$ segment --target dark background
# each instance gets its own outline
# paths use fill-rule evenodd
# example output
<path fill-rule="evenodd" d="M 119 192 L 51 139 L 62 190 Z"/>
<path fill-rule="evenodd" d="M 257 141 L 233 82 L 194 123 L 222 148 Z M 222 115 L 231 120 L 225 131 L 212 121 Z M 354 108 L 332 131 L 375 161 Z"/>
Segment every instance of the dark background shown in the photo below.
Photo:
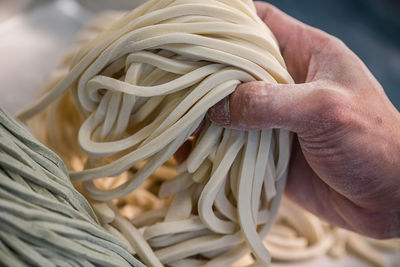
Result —
<path fill-rule="evenodd" d="M 400 0 L 270 0 L 265 2 L 271 3 L 292 16 L 308 24 L 321 29 L 343 40 L 364 62 L 382 85 L 393 104 L 400 110 Z"/>

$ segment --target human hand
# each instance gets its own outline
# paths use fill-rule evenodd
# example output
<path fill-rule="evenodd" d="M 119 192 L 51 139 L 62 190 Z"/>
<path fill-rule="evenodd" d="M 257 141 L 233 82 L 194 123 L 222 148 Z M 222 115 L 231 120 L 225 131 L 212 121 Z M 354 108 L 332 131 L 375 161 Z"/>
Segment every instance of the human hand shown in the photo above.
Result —
<path fill-rule="evenodd" d="M 223 100 L 207 112 L 210 119 L 221 126 L 240 129 L 284 128 L 296 133 L 298 138 L 294 141 L 286 191 L 287 196 L 308 210 L 335 225 L 376 238 L 400 237 L 400 114 L 385 95 L 384 90 L 360 59 L 338 39 L 326 33 L 306 25 L 294 19 L 267 3 L 259 2 L 256 5 L 259 16 L 269 27 L 277 38 L 288 69 L 295 81 L 295 85 L 274 85 L 263 82 L 253 82 L 240 85 L 230 97 Z"/>

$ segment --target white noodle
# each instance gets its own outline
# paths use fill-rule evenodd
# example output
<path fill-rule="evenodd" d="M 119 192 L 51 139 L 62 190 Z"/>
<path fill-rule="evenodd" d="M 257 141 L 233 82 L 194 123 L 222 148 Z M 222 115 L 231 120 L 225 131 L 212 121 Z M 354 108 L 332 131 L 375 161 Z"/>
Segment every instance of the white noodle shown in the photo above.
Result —
<path fill-rule="evenodd" d="M 268 265 L 271 258 L 288 261 L 303 260 L 326 253 L 333 247 L 336 236 L 330 228 L 314 217 L 285 201 L 269 240 L 265 237 L 275 221 L 286 178 L 290 151 L 290 135 L 287 131 L 270 129 L 247 132 L 225 129 L 207 121 L 194 141 L 194 147 L 188 158 L 178 167 L 168 160 L 199 125 L 210 107 L 231 93 L 242 82 L 262 80 L 272 83 L 292 83 L 274 37 L 264 23 L 257 17 L 253 3 L 246 0 L 152 0 L 124 16 L 106 15 L 97 19 L 79 39 L 79 44 L 64 61 L 63 71 L 48 83 L 39 99 L 18 115 L 25 120 L 44 110 L 30 123 L 52 148 L 66 158 L 74 182 L 83 182 L 84 194 L 92 201 L 107 201 L 114 214 L 102 204 L 94 204 L 96 213 L 111 232 L 120 231 L 132 248 L 145 263 L 155 267 L 164 264 L 172 266 L 228 266 L 239 262 L 245 256 L 247 264 L 255 263 L 249 253 L 253 254 L 258 264 Z M 64 140 L 72 138 L 60 129 L 69 129 L 76 137 L 68 146 Z M 36 126 L 43 120 L 52 126 L 45 132 Z M 118 176 L 110 182 L 98 178 Z M 113 16 L 119 16 L 113 23 L 109 22 Z M 89 158 L 82 171 L 82 162 Z M 129 222 L 120 213 L 133 220 Z"/>

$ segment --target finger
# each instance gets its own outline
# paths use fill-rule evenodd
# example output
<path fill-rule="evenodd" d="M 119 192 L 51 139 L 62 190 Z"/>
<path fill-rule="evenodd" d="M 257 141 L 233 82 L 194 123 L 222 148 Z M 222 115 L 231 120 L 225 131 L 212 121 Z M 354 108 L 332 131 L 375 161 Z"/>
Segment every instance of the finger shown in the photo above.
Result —
<path fill-rule="evenodd" d="M 179 164 L 186 160 L 186 159 L 189 155 L 192 149 L 192 142 L 191 140 L 187 140 L 174 154 L 174 157 L 178 164 Z"/>
<path fill-rule="evenodd" d="M 336 114 L 333 110 L 341 106 L 335 102 L 340 102 L 340 93 L 335 91 L 321 88 L 327 88 L 327 85 L 321 85 L 320 81 L 303 84 L 269 84 L 265 82 L 255 82 L 245 83 L 237 87 L 234 93 L 220 102 L 209 110 L 208 115 L 211 121 L 223 127 L 245 130 L 256 130 L 268 128 L 283 128 L 297 133 L 302 136 L 310 133 L 317 134 L 317 131 L 324 131 L 323 126 L 328 126 L 333 127 L 335 122 L 333 117 L 337 117 L 341 114 Z M 332 123 L 328 123 L 331 118 L 332 116 Z M 320 125 L 322 119 L 324 124 Z"/>
<path fill-rule="evenodd" d="M 277 39 L 281 50 L 282 55 L 287 65 L 288 71 L 292 76 L 296 83 L 301 83 L 311 81 L 311 79 L 307 79 L 309 72 L 309 68 L 311 65 L 311 60 L 313 56 L 319 54 L 320 50 L 322 50 L 326 42 L 332 38 L 329 34 L 307 25 L 293 18 L 272 5 L 264 2 L 255 2 L 258 14 L 271 30 Z"/>
<path fill-rule="evenodd" d="M 206 118 L 204 118 L 199 125 L 191 135 L 191 136 L 195 136 L 199 135 L 206 123 Z"/>

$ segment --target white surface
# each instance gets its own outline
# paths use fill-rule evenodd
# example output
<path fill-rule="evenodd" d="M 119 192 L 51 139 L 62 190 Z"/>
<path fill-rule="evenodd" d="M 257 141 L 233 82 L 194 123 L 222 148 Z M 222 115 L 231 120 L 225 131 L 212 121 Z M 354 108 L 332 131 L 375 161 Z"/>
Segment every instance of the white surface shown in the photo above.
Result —
<path fill-rule="evenodd" d="M 13 114 L 24 105 L 32 101 L 42 83 L 50 71 L 57 66 L 61 56 L 73 43 L 75 35 L 92 16 L 89 10 L 81 8 L 77 3 L 71 0 L 59 0 L 55 1 L 43 1 L 44 4 L 26 12 L 15 15 L 3 13 L 1 15 L 6 20 L 0 20 L 0 107 Z M 304 267 L 322 266 L 331 267 L 342 266 L 361 267 L 370 265 L 350 255 L 338 260 L 333 260 L 327 257 L 323 257 L 307 262 L 291 264 L 273 264 L 277 266 Z M 102 2 L 108 8 L 113 1 L 91 1 L 81 0 L 91 11 L 98 11 L 103 9 Z M 132 6 L 144 2 L 144 0 L 131 1 L 118 0 L 118 7 Z M 400 255 L 395 255 L 388 266 L 400 266 Z M 10 1 L 18 7 L 25 6 L 26 0 Z M 16 10 L 10 3 L 8 7 L 11 12 Z"/>
<path fill-rule="evenodd" d="M 57 66 L 61 56 L 66 49 L 73 43 L 74 37 L 84 24 L 91 16 L 79 7 L 75 2 L 66 0 L 67 1 L 53 1 L 43 6 L 39 6 L 27 13 L 14 15 L 0 24 L 0 79 L 1 83 L 0 92 L 0 103 L 3 108 L 13 114 L 22 106 L 30 102 L 33 98 L 49 72 Z"/>

